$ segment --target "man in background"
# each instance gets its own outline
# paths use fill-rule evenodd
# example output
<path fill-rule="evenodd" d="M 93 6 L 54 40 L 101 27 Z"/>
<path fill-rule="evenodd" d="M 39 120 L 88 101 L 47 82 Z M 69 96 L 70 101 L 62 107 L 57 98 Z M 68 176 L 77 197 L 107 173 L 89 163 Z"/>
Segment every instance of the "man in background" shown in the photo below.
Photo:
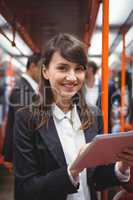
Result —
<path fill-rule="evenodd" d="M 98 106 L 100 102 L 99 101 L 100 99 L 99 98 L 101 94 L 100 95 L 101 91 L 100 84 L 100 80 L 97 74 L 98 68 L 97 64 L 95 62 L 91 61 L 89 61 L 87 65 L 86 77 L 85 82 L 84 93 L 86 101 L 86 103 L 89 105 L 90 104 L 94 106 L 96 105 Z"/>
<path fill-rule="evenodd" d="M 9 100 L 9 108 L 6 126 L 5 132 L 5 136 L 3 150 L 4 159 L 5 161 L 12 162 L 13 158 L 13 137 L 15 118 L 15 114 L 18 109 L 29 105 L 32 103 L 33 103 L 35 95 L 39 94 L 38 93 L 38 85 L 39 79 L 40 67 L 39 62 L 41 58 L 41 54 L 40 53 L 36 53 L 32 55 L 28 58 L 28 59 L 26 67 L 26 71 L 16 83 L 11 93 Z"/>
<path fill-rule="evenodd" d="M 87 65 L 86 77 L 84 90 L 83 92 L 85 96 L 86 103 L 89 105 L 90 104 L 94 106 L 98 106 L 101 111 L 101 106 L 102 88 L 102 82 L 100 78 L 97 73 L 99 68 L 95 62 L 93 61 L 89 61 Z M 111 119 L 112 103 L 112 98 L 115 91 L 115 86 L 113 82 L 114 81 L 109 80 L 108 85 L 108 128 L 108 132 L 111 132 Z"/>

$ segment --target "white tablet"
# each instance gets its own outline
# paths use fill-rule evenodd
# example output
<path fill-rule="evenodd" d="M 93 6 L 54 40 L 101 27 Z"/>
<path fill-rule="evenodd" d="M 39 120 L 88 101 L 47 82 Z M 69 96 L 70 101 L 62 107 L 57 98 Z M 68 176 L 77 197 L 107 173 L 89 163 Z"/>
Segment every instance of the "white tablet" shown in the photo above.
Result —
<path fill-rule="evenodd" d="M 131 132 L 127 132 L 112 134 L 104 134 L 95 136 L 91 143 L 86 144 L 84 150 L 80 153 L 82 154 L 78 155 L 74 162 L 72 163 L 71 168 L 75 167 L 81 169 L 90 167 L 94 166 L 103 165 L 109 164 L 118 161 L 118 157 L 117 156 L 124 148 L 129 147 L 133 147 L 133 131 L 129 131 Z"/>

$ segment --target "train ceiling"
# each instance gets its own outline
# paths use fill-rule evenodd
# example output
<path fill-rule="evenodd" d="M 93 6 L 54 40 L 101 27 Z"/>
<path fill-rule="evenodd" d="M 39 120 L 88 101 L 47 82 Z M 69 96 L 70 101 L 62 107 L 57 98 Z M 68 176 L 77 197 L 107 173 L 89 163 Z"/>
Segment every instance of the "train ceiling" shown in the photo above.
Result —
<path fill-rule="evenodd" d="M 100 63 L 101 59 L 102 49 L 102 0 L 25 0 L 21 1 L 15 0 L 0 0 L 0 12 L 11 25 L 12 27 L 12 34 L 14 38 L 11 45 L 14 45 L 15 37 L 15 31 L 17 31 L 30 48 L 34 51 L 43 51 L 46 41 L 54 35 L 59 32 L 68 32 L 78 36 L 79 38 L 84 39 L 85 32 L 88 32 L 87 41 L 86 42 L 89 47 L 89 56 L 93 59 Z M 133 7 L 132 0 L 109 0 L 109 21 L 110 25 L 109 44 L 109 49 L 110 55 L 117 50 L 120 53 L 119 47 L 121 42 L 121 32 L 125 29 L 126 33 L 130 32 L 130 41 L 128 44 L 131 50 L 133 46 L 133 42 L 131 41 L 133 33 Z M 7 27 L 4 23 L 0 28 L 0 30 L 5 31 Z M 92 32 L 94 33 L 92 38 Z"/>
<path fill-rule="evenodd" d="M 1 0 L 1 12 L 7 20 L 7 21 L 11 22 L 14 27 L 19 29 L 21 33 L 22 31 L 20 25 L 24 30 L 25 37 L 29 39 L 30 44 L 33 48 L 33 50 L 40 49 L 42 50 L 47 40 L 54 35 L 59 32 L 68 32 L 78 36 L 78 37 L 82 38 L 85 30 L 85 25 L 89 23 L 90 17 L 88 13 L 90 12 L 92 1 L 90 0 L 25 0 L 21 1 L 15 0 Z"/>

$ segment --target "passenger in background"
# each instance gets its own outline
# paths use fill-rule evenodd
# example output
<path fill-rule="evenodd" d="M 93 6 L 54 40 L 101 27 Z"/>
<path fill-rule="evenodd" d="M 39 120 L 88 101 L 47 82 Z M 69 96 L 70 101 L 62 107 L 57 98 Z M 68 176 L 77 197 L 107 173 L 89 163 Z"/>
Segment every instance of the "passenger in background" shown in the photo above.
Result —
<path fill-rule="evenodd" d="M 26 106 L 32 103 L 34 99 L 36 94 L 38 94 L 38 85 L 40 74 L 40 68 L 39 63 L 41 56 L 41 54 L 39 53 L 35 53 L 28 58 L 26 69 L 26 73 L 22 74 L 21 78 L 16 82 L 15 86 L 12 91 L 9 100 L 9 108 L 6 126 L 5 132 L 5 136 L 3 149 L 3 153 L 5 161 L 7 161 L 12 162 L 13 156 L 13 137 L 14 127 L 15 117 L 15 113 L 18 109 Z"/>
<path fill-rule="evenodd" d="M 102 88 L 102 82 L 100 78 L 97 73 L 97 72 L 99 68 L 95 62 L 93 61 L 89 61 L 87 65 L 86 78 L 85 83 L 85 87 L 84 85 L 83 91 L 87 105 L 90 106 L 88 105 L 99 106 L 97 107 L 101 110 L 102 109 L 101 106 Z M 108 131 L 111 132 L 111 119 L 112 103 L 112 97 L 115 91 L 115 86 L 113 82 L 114 81 L 109 80 L 108 85 L 108 90 L 109 88 L 108 95 L 108 128 L 109 126 Z"/>
<path fill-rule="evenodd" d="M 76 38 L 68 34 L 58 34 L 49 41 L 44 52 L 44 59 L 41 71 L 40 94 L 41 98 L 38 99 L 36 104 L 29 106 L 18 111 L 16 114 L 14 142 L 14 163 L 13 161 L 15 180 L 15 200 L 71 200 L 96 200 L 96 190 L 104 190 L 104 189 L 112 186 L 126 183 L 130 177 L 130 165 L 133 165 L 133 149 L 128 149 L 120 155 L 119 154 L 120 161 L 115 164 L 84 169 L 71 168 L 71 165 L 85 144 L 89 142 L 98 134 L 102 134 L 102 118 L 99 114 L 96 107 L 88 106 L 86 104 L 82 92 L 82 88 L 84 84 L 86 70 L 87 58 L 83 44 Z"/>
<path fill-rule="evenodd" d="M 91 61 L 90 60 L 87 64 L 86 76 L 85 83 L 84 92 L 85 98 L 87 105 L 94 105 L 94 106 L 96 105 L 100 107 L 101 109 L 101 103 L 100 99 L 101 93 L 100 80 L 97 74 L 98 68 L 97 64 L 95 62 Z"/>
<path fill-rule="evenodd" d="M 113 111 L 112 115 L 113 117 L 113 121 L 112 119 L 113 125 L 112 132 L 119 132 L 121 129 L 120 118 L 122 113 L 124 115 L 125 131 L 132 130 L 133 118 L 133 103 L 132 86 L 132 80 L 131 75 L 127 70 L 125 73 L 125 86 L 124 90 L 125 90 L 124 102 L 124 106 L 122 109 L 121 104 L 121 71 L 115 70 L 115 76 L 113 76 L 113 79 L 116 87 L 116 91 L 113 96 Z"/>

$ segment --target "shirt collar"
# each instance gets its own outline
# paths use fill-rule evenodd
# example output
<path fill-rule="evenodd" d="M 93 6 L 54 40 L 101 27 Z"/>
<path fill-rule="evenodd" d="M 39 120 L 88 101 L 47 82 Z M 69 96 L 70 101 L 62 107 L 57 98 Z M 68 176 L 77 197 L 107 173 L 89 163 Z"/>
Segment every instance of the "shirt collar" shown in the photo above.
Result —
<path fill-rule="evenodd" d="M 71 113 L 72 111 L 71 110 L 66 113 L 65 113 L 54 103 L 52 106 L 52 111 L 54 116 L 59 120 L 61 120 L 66 117 L 69 119 L 71 119 Z"/>
<path fill-rule="evenodd" d="M 26 80 L 27 80 L 31 87 L 32 87 L 36 94 L 38 94 L 38 90 L 39 90 L 37 82 L 31 77 L 27 74 L 25 73 L 21 75 L 23 76 L 22 77 Z"/>
<path fill-rule="evenodd" d="M 65 113 L 55 104 L 53 104 L 52 107 L 52 112 L 54 116 L 55 117 L 60 121 L 64 118 L 68 118 L 71 123 L 73 124 L 73 128 L 76 130 L 77 130 L 79 129 L 81 125 L 81 121 L 80 121 L 78 113 L 76 104 L 74 104 L 73 108 L 71 109 L 73 110 L 71 110 L 66 113 Z"/>

